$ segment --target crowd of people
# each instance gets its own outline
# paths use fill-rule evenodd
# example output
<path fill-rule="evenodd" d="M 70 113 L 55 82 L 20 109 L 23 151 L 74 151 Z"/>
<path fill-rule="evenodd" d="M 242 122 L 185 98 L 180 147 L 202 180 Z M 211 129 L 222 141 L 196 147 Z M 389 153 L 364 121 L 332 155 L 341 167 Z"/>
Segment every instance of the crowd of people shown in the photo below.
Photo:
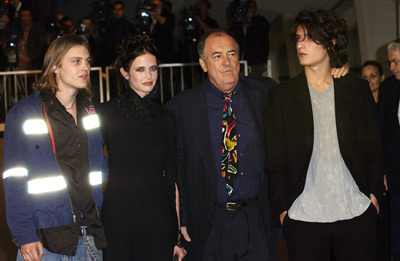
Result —
<path fill-rule="evenodd" d="M 181 62 L 196 62 L 198 58 L 196 50 L 197 41 L 202 34 L 211 29 L 218 28 L 218 24 L 209 14 L 212 7 L 211 2 L 207 0 L 201 0 L 194 6 L 188 6 L 183 11 L 184 21 L 176 21 L 171 2 L 159 0 L 144 1 L 148 5 L 142 4 L 137 7 L 139 11 L 134 20 L 127 19 L 125 5 L 123 1 L 116 1 L 101 8 L 109 8 L 109 15 L 105 18 L 85 16 L 76 21 L 61 11 L 45 21 L 38 19 L 28 5 L 22 5 L 20 0 L 16 0 L 10 6 L 20 6 L 12 19 L 2 18 L 6 23 L 0 34 L 3 50 L 0 54 L 0 69 L 4 70 L 12 65 L 16 69 L 22 70 L 33 69 L 41 69 L 42 59 L 47 46 L 56 38 L 66 34 L 79 34 L 89 42 L 93 59 L 92 64 L 96 66 L 110 66 L 116 57 L 116 47 L 125 36 L 147 34 L 154 40 L 160 54 L 159 59 L 160 63 Z M 257 6 L 256 1 L 248 1 L 243 7 L 245 11 L 237 17 L 235 10 L 231 15 L 231 26 L 239 41 L 242 51 L 242 58 L 248 60 L 250 65 L 254 65 L 254 73 L 260 74 L 265 71 L 269 48 L 269 23 L 267 19 L 257 14 Z M 173 37 L 177 26 L 182 36 L 176 43 Z M 7 11 L 14 13 L 14 9 Z M 236 30 L 239 24 L 240 29 Z M 235 4 L 230 8 L 235 8 Z"/>
<path fill-rule="evenodd" d="M 240 58 L 252 57 L 251 50 L 246 54 L 246 37 L 238 38 L 224 29 L 201 27 L 203 32 L 196 45 L 201 69 L 209 76 L 200 85 L 182 92 L 161 107 L 156 98 L 159 62 L 168 58 L 151 33 L 168 26 L 168 8 L 160 0 L 152 0 L 157 8 L 146 12 L 153 17 L 149 35 L 132 34 L 132 28 L 123 15 L 124 4 L 114 2 L 114 38 L 120 37 L 118 42 L 107 42 L 112 65 L 126 86 L 122 94 L 95 108 L 91 102 L 92 90 L 90 80 L 91 54 L 90 37 L 98 37 L 95 33 L 82 36 L 73 32 L 70 18 L 64 16 L 59 22 L 67 33 L 51 41 L 44 56 L 41 78 L 34 84 L 34 93 L 15 104 L 7 115 L 4 136 L 4 184 L 7 220 L 14 242 L 18 248 L 18 261 L 63 260 L 164 260 L 252 260 L 276 260 L 276 243 L 285 238 L 290 260 L 391 260 L 400 260 L 400 166 L 397 158 L 400 153 L 400 40 L 395 40 L 388 45 L 388 58 L 393 75 L 386 79 L 378 62 L 368 61 L 363 65 L 362 78 L 349 73 L 347 53 L 348 35 L 346 23 L 332 12 L 320 9 L 305 9 L 297 15 L 290 30 L 290 37 L 295 44 L 299 61 L 304 70 L 297 76 L 278 85 L 272 79 L 264 77 L 240 76 Z M 265 31 L 268 23 L 259 16 L 257 24 Z M 256 5 L 249 1 L 249 13 L 255 13 Z M 255 68 L 264 66 L 260 60 L 254 60 Z M 246 32 L 258 31 L 249 25 Z M 91 19 L 84 17 L 81 22 L 90 23 Z"/>

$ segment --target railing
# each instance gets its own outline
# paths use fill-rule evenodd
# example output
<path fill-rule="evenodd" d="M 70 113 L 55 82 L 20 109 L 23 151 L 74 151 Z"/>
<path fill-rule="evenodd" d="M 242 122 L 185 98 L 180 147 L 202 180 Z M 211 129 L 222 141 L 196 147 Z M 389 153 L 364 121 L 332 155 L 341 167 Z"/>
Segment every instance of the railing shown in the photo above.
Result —
<path fill-rule="evenodd" d="M 201 69 L 198 63 L 172 63 L 168 64 L 159 64 L 159 78 L 158 83 L 160 90 L 160 99 L 162 104 L 183 90 L 193 87 L 204 81 L 206 75 Z M 41 70 L 35 70 L 33 71 L 14 71 L 0 72 L 0 104 L 4 110 L 2 113 L 0 110 L 0 132 L 4 132 L 4 120 L 8 110 L 14 104 L 20 99 L 28 95 L 31 91 L 28 87 L 38 80 Z M 93 98 L 93 103 L 101 103 L 110 100 L 111 96 L 120 94 L 123 87 L 124 83 L 120 81 L 119 72 L 112 71 L 111 67 L 106 67 L 104 74 L 101 67 L 93 67 L 91 70 L 91 81 L 95 91 L 95 95 Z M 242 74 L 248 76 L 248 68 L 247 61 L 240 61 Z"/>

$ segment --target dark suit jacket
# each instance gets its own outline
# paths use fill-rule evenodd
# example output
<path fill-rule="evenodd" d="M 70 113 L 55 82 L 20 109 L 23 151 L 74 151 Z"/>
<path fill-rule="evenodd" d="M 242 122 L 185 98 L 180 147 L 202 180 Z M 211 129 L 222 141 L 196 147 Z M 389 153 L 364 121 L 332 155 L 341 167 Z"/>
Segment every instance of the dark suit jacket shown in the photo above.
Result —
<path fill-rule="evenodd" d="M 384 151 L 385 174 L 390 175 L 400 175 L 400 128 L 398 115 L 398 111 L 400 96 L 400 81 L 393 76 L 388 78 L 381 84 L 379 92 L 379 119 L 383 143 Z"/>
<path fill-rule="evenodd" d="M 284 211 L 289 210 L 295 199 L 303 192 L 308 168 L 313 150 L 314 130 L 311 100 L 304 71 L 296 77 L 289 80 L 270 91 L 270 98 L 266 108 L 264 121 L 267 153 L 267 170 L 269 178 L 269 188 L 271 204 L 274 214 L 278 217 Z M 347 75 L 339 79 L 334 80 L 336 126 L 340 151 L 345 163 L 361 192 L 368 196 L 372 193 L 380 201 L 383 191 L 383 168 L 381 152 L 381 146 L 379 137 L 376 106 L 367 82 L 352 75 Z"/>
<path fill-rule="evenodd" d="M 202 253 L 204 245 L 208 237 L 211 225 L 217 197 L 217 171 L 215 168 L 209 125 L 207 108 L 205 98 L 205 85 L 204 83 L 194 88 L 187 90 L 177 96 L 166 104 L 166 108 L 175 114 L 177 123 L 178 165 L 178 177 L 180 190 L 181 218 L 181 225 L 187 227 L 192 240 L 191 244 L 186 244 L 185 247 L 188 251 L 188 260 L 201 260 Z M 262 114 L 268 98 L 268 89 L 275 84 L 273 80 L 268 78 L 260 78 L 240 77 L 240 81 L 243 92 L 251 110 L 255 120 L 257 132 L 263 142 L 262 131 Z M 271 218 L 268 199 L 266 175 L 263 170 L 260 174 L 260 180 L 259 199 L 264 217 L 266 232 Z M 261 149 L 264 159 L 264 154 L 263 144 L 260 144 Z"/>

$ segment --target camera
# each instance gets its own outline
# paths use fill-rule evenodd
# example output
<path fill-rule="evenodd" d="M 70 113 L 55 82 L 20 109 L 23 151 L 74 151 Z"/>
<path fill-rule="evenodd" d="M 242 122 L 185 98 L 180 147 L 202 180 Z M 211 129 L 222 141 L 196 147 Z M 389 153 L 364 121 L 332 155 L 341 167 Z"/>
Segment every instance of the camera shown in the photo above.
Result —
<path fill-rule="evenodd" d="M 8 14 L 8 4 L 2 1 L 0 4 L 0 15 Z"/>
<path fill-rule="evenodd" d="M 185 27 L 185 31 L 192 31 L 196 30 L 198 26 L 197 25 L 195 17 L 195 15 L 199 14 L 200 10 L 189 5 L 184 8 L 184 12 L 185 16 L 184 21 Z"/>
<path fill-rule="evenodd" d="M 88 32 L 88 26 L 86 24 L 82 23 L 79 25 L 77 32 L 78 30 L 78 34 L 83 34 Z"/>
<path fill-rule="evenodd" d="M 142 30 L 143 31 L 147 32 L 150 26 L 151 22 L 151 18 L 148 12 L 144 11 L 141 11 L 139 15 L 139 25 Z"/>
<path fill-rule="evenodd" d="M 199 35 L 199 26 L 195 17 L 196 15 L 200 13 L 200 10 L 190 5 L 186 6 L 183 10 L 184 16 L 184 33 L 185 41 L 194 42 L 198 41 Z"/>
<path fill-rule="evenodd" d="M 155 11 L 157 8 L 158 7 L 154 4 L 150 4 L 146 1 L 141 1 L 139 9 L 140 10 L 138 16 L 138 24 L 141 29 L 142 33 L 149 33 L 150 29 L 151 21 L 152 21 L 149 11 Z"/>
<path fill-rule="evenodd" d="M 11 5 L 13 1 L 10 1 L 0 0 L 0 30 L 4 29 L 6 26 L 7 25 L 4 19 L 3 18 L 4 15 L 7 15 L 11 21 L 12 19 L 13 21 L 14 16 L 13 12 L 13 8 L 10 8 L 10 4 Z"/>
<path fill-rule="evenodd" d="M 243 23 L 248 10 L 248 5 L 247 0 L 246 1 L 240 0 L 234 0 L 231 6 L 231 15 L 235 22 L 236 23 Z"/>
<path fill-rule="evenodd" d="M 17 29 L 16 28 L 12 28 L 10 32 L 8 45 L 5 51 L 6 57 L 7 55 L 7 60 L 8 64 L 16 64 L 17 62 L 17 50 L 18 46 L 17 46 L 19 38 L 19 33 Z"/>

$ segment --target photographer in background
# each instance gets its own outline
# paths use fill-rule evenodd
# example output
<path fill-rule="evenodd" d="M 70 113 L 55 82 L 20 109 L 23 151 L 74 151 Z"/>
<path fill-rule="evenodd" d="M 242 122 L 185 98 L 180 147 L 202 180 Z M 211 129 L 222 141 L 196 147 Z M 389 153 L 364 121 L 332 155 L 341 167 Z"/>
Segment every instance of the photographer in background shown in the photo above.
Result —
<path fill-rule="evenodd" d="M 151 0 L 151 4 L 153 5 L 154 9 L 148 10 L 147 12 L 151 17 L 150 27 L 149 34 L 155 41 L 156 46 L 160 53 L 160 62 L 163 63 L 174 62 L 174 56 L 175 58 L 173 39 L 173 33 L 175 22 L 175 16 L 168 9 L 164 7 L 164 2 L 161 0 Z"/>
<path fill-rule="evenodd" d="M 267 68 L 267 63 L 269 51 L 269 32 L 270 28 L 269 21 L 264 17 L 258 14 L 257 13 L 257 5 L 256 1 L 250 0 L 246 2 L 242 1 L 234 1 L 232 5 L 232 15 L 233 19 L 232 28 L 234 35 L 238 38 L 241 52 L 241 59 L 247 60 L 248 64 L 251 68 L 250 75 L 257 76 L 262 76 L 263 72 L 265 72 Z"/>
<path fill-rule="evenodd" d="M 103 66 L 110 66 L 113 61 L 117 55 L 116 52 L 116 48 L 123 38 L 128 36 L 134 33 L 134 28 L 132 24 L 125 16 L 125 6 L 123 2 L 119 1 L 115 1 L 113 4 L 112 16 L 111 20 L 107 23 L 106 30 L 105 41 L 102 41 L 101 45 L 100 50 L 108 50 L 100 58 L 102 59 L 101 64 Z"/>
<path fill-rule="evenodd" d="M 97 58 L 99 48 L 98 47 L 99 41 L 98 43 L 99 38 L 99 34 L 98 33 L 95 29 L 94 22 L 92 18 L 88 16 L 85 16 L 80 19 L 79 26 L 77 31 L 77 35 L 78 34 L 89 43 L 90 49 L 92 54 L 95 59 Z M 97 60 L 93 60 L 95 61 L 92 61 L 92 65 L 96 64 Z"/>
<path fill-rule="evenodd" d="M 211 3 L 207 0 L 202 0 L 196 3 L 196 7 L 199 11 L 199 13 L 195 16 L 197 23 L 198 21 L 200 32 L 200 36 L 204 34 L 206 32 L 212 29 L 218 28 L 219 27 L 217 22 L 209 16 L 209 15 L 211 8 Z"/>
<path fill-rule="evenodd" d="M 183 10 L 184 19 L 181 24 L 182 32 L 182 36 L 179 42 L 179 57 L 180 61 L 185 62 L 197 62 L 199 58 L 197 51 L 197 43 L 201 36 L 209 30 L 218 28 L 218 23 L 208 15 L 211 9 L 211 3 L 207 0 L 201 0 L 196 3 L 195 7 L 190 5 L 186 6 Z"/>
<path fill-rule="evenodd" d="M 1 19 L 7 24 L 14 22 L 19 16 L 19 10 L 20 12 L 22 6 L 22 2 L 19 0 L 13 0 L 11 1 L 3 1 L 3 3 L 1 5 Z"/>
<path fill-rule="evenodd" d="M 244 41 L 244 45 L 243 58 L 248 61 L 248 64 L 251 68 L 250 75 L 258 76 L 262 76 L 263 72 L 267 69 L 266 65 L 267 63 L 269 51 L 269 32 L 270 28 L 269 21 L 264 17 L 258 14 L 257 13 L 257 5 L 256 1 L 251 0 L 247 2 L 247 12 L 245 20 L 245 24 L 244 33 L 245 36 Z"/>
<path fill-rule="evenodd" d="M 77 30 L 75 28 L 72 18 L 68 16 L 64 16 L 60 21 L 61 28 L 60 33 L 60 35 L 71 34 L 76 34 Z"/>
<path fill-rule="evenodd" d="M 43 61 L 42 61 L 46 46 L 46 33 L 44 27 L 33 21 L 33 15 L 31 9 L 24 8 L 20 10 L 19 23 L 10 24 L 6 29 L 6 37 L 3 43 L 3 48 L 7 58 L 7 66 L 10 71 L 16 69 L 21 70 L 25 70 L 40 69 Z"/>

